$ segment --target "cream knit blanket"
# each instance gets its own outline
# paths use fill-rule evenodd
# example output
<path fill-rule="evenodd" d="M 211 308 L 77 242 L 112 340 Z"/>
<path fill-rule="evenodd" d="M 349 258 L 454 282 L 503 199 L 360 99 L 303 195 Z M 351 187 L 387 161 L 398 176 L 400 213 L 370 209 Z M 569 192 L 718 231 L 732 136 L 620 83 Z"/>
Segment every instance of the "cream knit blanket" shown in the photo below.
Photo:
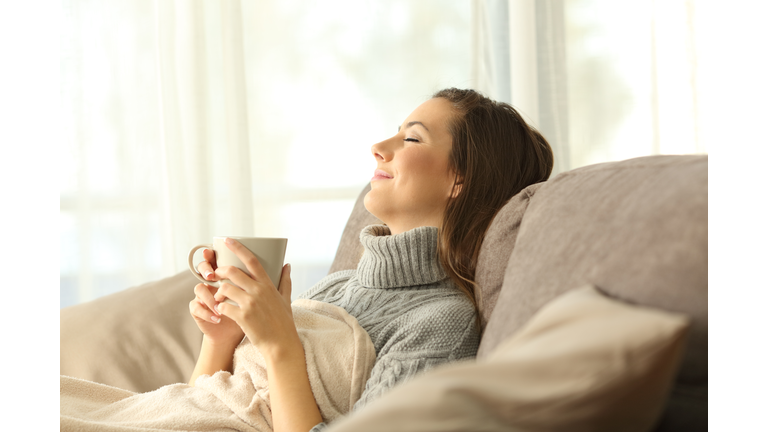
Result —
<path fill-rule="evenodd" d="M 220 371 L 211 376 L 199 376 L 194 387 L 184 384 L 172 384 L 148 393 L 137 393 L 101 384 L 65 376 L 60 377 L 60 430 L 65 431 L 260 431 L 272 431 L 272 423 L 267 375 L 264 360 L 256 348 L 246 338 L 234 352 L 234 373 Z M 362 393 L 376 358 L 375 350 L 370 338 L 354 317 L 340 307 L 314 300 L 300 299 L 292 303 L 294 320 L 304 348 L 311 387 L 323 419 L 327 423 L 349 412 Z"/>

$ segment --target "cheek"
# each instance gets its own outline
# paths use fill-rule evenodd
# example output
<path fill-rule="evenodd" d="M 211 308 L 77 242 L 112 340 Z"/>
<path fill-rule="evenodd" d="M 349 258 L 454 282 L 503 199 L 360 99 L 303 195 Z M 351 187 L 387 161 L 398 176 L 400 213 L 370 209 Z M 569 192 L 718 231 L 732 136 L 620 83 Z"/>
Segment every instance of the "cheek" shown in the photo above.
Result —
<path fill-rule="evenodd" d="M 429 206 L 440 205 L 446 197 L 453 182 L 453 178 L 449 173 L 447 157 L 441 155 L 437 155 L 424 152 L 420 154 L 413 153 L 410 158 L 403 158 L 401 167 L 402 172 L 401 181 L 399 188 L 399 198 Z"/>
<path fill-rule="evenodd" d="M 405 171 L 409 173 L 409 176 L 416 177 L 420 177 L 429 176 L 433 181 L 448 176 L 448 160 L 442 155 L 436 155 L 430 152 L 424 151 L 413 151 L 407 158 L 403 158 L 403 162 L 402 166 Z"/>

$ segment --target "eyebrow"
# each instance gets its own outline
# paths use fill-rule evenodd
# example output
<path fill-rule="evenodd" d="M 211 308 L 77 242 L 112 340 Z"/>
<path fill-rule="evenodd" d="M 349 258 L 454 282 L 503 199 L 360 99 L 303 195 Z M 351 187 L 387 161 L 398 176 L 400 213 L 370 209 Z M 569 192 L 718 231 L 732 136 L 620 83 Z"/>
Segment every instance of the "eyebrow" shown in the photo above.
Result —
<path fill-rule="evenodd" d="M 412 121 L 406 124 L 406 129 L 412 126 L 417 124 L 421 126 L 428 132 L 429 132 L 428 128 L 421 122 L 419 121 Z M 401 128 L 402 127 L 398 126 L 398 133 L 400 130 Z"/>

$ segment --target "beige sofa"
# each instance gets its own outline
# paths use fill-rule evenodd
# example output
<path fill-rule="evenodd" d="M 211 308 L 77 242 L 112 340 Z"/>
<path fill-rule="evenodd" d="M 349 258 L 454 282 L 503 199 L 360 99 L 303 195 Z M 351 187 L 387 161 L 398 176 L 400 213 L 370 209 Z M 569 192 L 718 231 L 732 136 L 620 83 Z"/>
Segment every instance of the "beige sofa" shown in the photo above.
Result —
<path fill-rule="evenodd" d="M 482 377 L 486 362 L 529 323 L 545 306 L 565 293 L 590 284 L 608 298 L 653 311 L 666 311 L 687 317 L 689 324 L 679 360 L 669 364 L 673 373 L 667 378 L 654 377 L 652 367 L 633 379 L 621 397 L 612 396 L 610 408 L 595 409 L 596 404 L 606 403 L 585 390 L 583 394 L 571 427 L 517 425 L 517 430 L 630 430 L 695 431 L 707 429 L 708 334 L 708 158 L 704 155 L 652 156 L 584 167 L 557 175 L 546 182 L 530 186 L 511 199 L 497 215 L 486 235 L 477 266 L 478 299 L 484 331 L 477 360 L 464 365 L 461 371 L 448 368 L 440 379 L 455 377 L 450 394 L 437 402 L 444 406 L 452 402 L 471 407 L 484 418 L 527 410 L 520 406 L 520 394 L 535 393 L 539 388 L 529 376 L 525 385 L 515 376 L 514 364 L 496 364 L 492 377 L 496 386 L 516 391 L 516 411 L 499 391 L 483 395 Z M 189 316 L 188 305 L 196 280 L 187 272 L 61 310 L 61 374 L 83 378 L 139 392 L 150 391 L 167 384 L 188 381 L 199 349 L 202 336 Z M 362 191 L 344 231 L 330 272 L 354 268 L 360 255 L 359 232 L 366 225 L 378 222 L 361 204 L 368 187 Z M 416 415 L 426 421 L 413 430 L 476 430 L 457 418 L 430 428 L 430 416 L 445 415 L 425 401 Z M 414 379 L 411 393 L 439 391 L 429 375 L 441 371 L 428 371 L 422 380 Z M 623 367 L 636 360 L 618 347 L 607 358 Z M 556 409 L 564 404 L 550 402 L 539 415 L 567 418 Z M 391 417 L 398 417 L 397 405 L 382 399 L 379 414 L 390 410 Z M 377 402 L 355 414 L 358 426 L 365 425 L 366 410 L 375 414 Z M 640 406 L 633 397 L 657 400 L 657 408 Z M 476 388 L 462 390 L 462 381 L 477 374 Z M 612 415 L 614 427 L 599 426 L 599 417 Z M 648 393 L 638 382 L 663 382 Z M 644 410 L 645 424 L 626 413 Z M 562 354 L 553 358 L 566 366 L 575 361 Z M 545 371 L 538 380 L 556 379 Z M 386 430 L 386 425 L 371 425 L 370 430 Z M 579 347 L 579 336 L 570 345 Z M 501 422 L 499 428 L 515 429 Z M 572 394 L 568 403 L 575 407 Z"/>

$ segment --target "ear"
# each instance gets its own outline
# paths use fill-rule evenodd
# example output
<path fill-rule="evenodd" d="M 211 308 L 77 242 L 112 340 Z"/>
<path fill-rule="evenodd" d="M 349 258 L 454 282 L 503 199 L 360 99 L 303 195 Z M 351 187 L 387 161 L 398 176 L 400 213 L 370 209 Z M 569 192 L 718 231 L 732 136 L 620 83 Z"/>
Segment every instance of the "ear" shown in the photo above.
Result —
<path fill-rule="evenodd" d="M 449 192 L 449 199 L 453 199 L 457 198 L 460 193 L 461 192 L 464 180 L 463 176 L 459 175 L 456 171 L 452 170 L 451 169 L 451 173 L 454 177 L 454 182 L 450 191 Z"/>
<path fill-rule="evenodd" d="M 459 182 L 455 184 L 453 190 L 451 194 L 451 198 L 454 199 L 458 196 L 462 189 L 463 183 Z"/>

